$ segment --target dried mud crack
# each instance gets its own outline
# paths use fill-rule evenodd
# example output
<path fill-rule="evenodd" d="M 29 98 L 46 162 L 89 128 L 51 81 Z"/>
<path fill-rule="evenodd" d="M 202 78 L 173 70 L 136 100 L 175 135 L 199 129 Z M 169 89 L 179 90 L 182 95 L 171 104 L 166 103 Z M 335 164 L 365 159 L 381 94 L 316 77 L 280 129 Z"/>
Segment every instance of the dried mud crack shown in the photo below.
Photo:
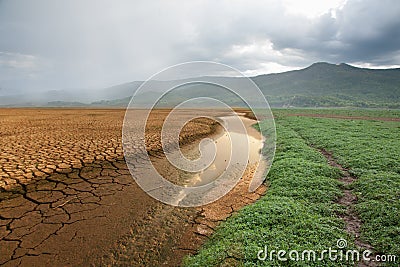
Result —
<path fill-rule="evenodd" d="M 159 203 L 149 212 L 149 216 L 146 220 L 146 227 L 131 229 L 131 232 L 119 241 L 112 254 L 108 257 L 103 258 L 103 264 L 115 266 L 179 266 L 184 256 L 191 254 L 195 254 L 197 250 L 212 233 L 217 226 L 231 216 L 238 210 L 244 206 L 254 202 L 258 199 L 265 193 L 266 189 L 264 185 L 260 186 L 255 192 L 247 192 L 254 168 L 248 168 L 245 173 L 244 177 L 233 190 L 217 201 L 201 207 L 195 208 L 186 208 L 174 207 Z"/>
<path fill-rule="evenodd" d="M 121 132 L 124 110 L 58 109 L 2 109 L 0 119 L 2 127 L 0 162 L 0 266 L 99 266 L 104 265 L 141 266 L 178 266 L 185 255 L 193 253 L 212 232 L 218 223 L 224 220 L 241 207 L 258 199 L 265 190 L 263 186 L 253 193 L 248 193 L 248 175 L 225 197 L 216 202 L 201 208 L 177 208 L 161 204 L 142 191 L 133 180 L 123 157 L 121 143 Z M 153 153 L 156 160 L 159 155 L 159 135 L 157 131 L 168 111 L 159 110 L 149 120 L 149 135 L 145 135 L 149 154 Z M 188 125 L 182 136 L 182 145 L 214 132 L 213 123 L 203 119 Z M 137 164 L 140 164 L 142 151 L 138 151 Z"/>
<path fill-rule="evenodd" d="M 342 189 L 343 195 L 337 201 L 337 203 L 345 208 L 344 214 L 338 214 L 341 219 L 345 222 L 346 227 L 346 231 L 354 237 L 356 246 L 363 250 L 369 249 L 367 250 L 373 251 L 374 249 L 371 245 L 364 241 L 360 239 L 361 230 L 360 230 L 362 222 L 354 208 L 354 206 L 357 202 L 357 196 L 353 194 L 353 192 L 349 187 L 357 178 L 350 174 L 348 170 L 338 163 L 336 161 L 331 153 L 323 149 L 319 149 L 320 153 L 325 156 L 330 166 L 340 169 L 343 175 L 338 180 L 344 184 Z M 373 253 L 371 256 L 371 261 L 359 261 L 356 265 L 361 267 L 368 266 L 378 266 L 375 261 L 375 256 Z"/>

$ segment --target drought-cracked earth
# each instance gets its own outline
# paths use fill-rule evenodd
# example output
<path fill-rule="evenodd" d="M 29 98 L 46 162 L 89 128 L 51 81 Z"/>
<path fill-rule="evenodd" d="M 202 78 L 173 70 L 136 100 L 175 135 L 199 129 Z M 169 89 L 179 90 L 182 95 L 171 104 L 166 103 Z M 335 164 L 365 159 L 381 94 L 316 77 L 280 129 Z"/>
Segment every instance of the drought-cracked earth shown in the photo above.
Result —
<path fill-rule="evenodd" d="M 224 220 L 240 207 L 257 199 L 266 190 L 262 186 L 254 193 L 247 192 L 248 180 L 244 180 L 231 192 L 219 201 L 201 208 L 186 209 L 167 206 L 151 198 L 137 186 L 130 174 L 123 156 L 121 133 L 124 110 L 112 109 L 107 110 L 81 109 L 0 109 L 1 130 L 0 138 L 0 265 L 11 266 L 71 266 L 128 265 L 132 266 L 157 265 L 177 266 L 184 255 L 194 252 L 220 221 Z M 168 111 L 159 110 L 150 116 L 146 136 L 147 152 L 159 156 L 161 147 L 159 130 Z M 205 117 L 187 124 L 181 134 L 181 144 L 189 143 L 214 132 L 216 123 Z M 143 151 L 138 151 L 138 165 Z"/>

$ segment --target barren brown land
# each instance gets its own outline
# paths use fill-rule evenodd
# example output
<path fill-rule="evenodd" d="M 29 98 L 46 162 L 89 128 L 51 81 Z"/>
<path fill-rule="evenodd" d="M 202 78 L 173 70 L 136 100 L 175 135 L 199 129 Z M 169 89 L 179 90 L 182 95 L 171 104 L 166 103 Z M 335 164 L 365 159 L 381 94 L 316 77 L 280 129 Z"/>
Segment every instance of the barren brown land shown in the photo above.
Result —
<path fill-rule="evenodd" d="M 142 266 L 178 266 L 183 256 L 194 252 L 220 221 L 224 220 L 241 207 L 258 199 L 265 190 L 263 186 L 253 193 L 248 193 L 249 174 L 255 169 L 250 166 L 241 182 L 227 195 L 216 202 L 200 208 L 180 208 L 168 206 L 153 199 L 141 190 L 130 175 L 123 156 L 121 133 L 125 110 L 112 109 L 0 109 L 0 265 L 11 266 L 90 266 L 109 265 Z M 146 135 L 147 152 L 152 155 L 156 164 L 161 152 L 160 130 L 168 110 L 156 110 L 149 119 Z M 202 137 L 213 134 L 219 128 L 216 122 L 204 117 L 188 123 L 181 133 L 180 140 L 182 145 L 195 142 Z M 143 111 L 137 110 L 138 116 L 143 116 Z"/>

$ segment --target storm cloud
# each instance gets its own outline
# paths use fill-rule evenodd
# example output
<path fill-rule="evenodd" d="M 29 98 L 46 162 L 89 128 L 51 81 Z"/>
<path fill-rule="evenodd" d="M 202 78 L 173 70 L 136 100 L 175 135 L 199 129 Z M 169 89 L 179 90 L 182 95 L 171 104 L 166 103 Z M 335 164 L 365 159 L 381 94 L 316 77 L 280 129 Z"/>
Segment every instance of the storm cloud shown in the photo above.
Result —
<path fill-rule="evenodd" d="M 129 81 L 145 79 L 165 67 L 186 61 L 201 60 L 216 61 L 230 65 L 249 75 L 282 71 L 301 68 L 318 61 L 341 62 L 372 67 L 398 66 L 400 62 L 400 2 L 396 0 L 359 0 L 337 1 L 330 7 L 322 7 L 318 13 L 312 12 L 318 9 L 315 3 L 327 1 L 297 1 L 301 6 L 291 8 L 290 1 L 199 1 L 104 1 L 90 0 L 57 1 L 51 0 L 27 1 L 0 1 L 0 93 L 29 90 L 44 90 L 78 88 L 102 88 Z M 303 10 L 311 12 L 294 12 Z"/>

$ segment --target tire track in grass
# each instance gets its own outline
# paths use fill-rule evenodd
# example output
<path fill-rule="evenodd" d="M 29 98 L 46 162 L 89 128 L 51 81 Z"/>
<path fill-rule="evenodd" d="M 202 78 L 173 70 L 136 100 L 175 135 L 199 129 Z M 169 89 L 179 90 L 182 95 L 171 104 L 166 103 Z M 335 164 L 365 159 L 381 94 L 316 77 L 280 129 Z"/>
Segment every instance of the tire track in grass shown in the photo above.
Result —
<path fill-rule="evenodd" d="M 399 214 L 400 204 L 398 200 L 400 186 L 399 151 L 398 140 L 400 140 L 399 124 L 395 122 L 381 122 L 369 120 L 339 120 L 319 118 L 291 117 L 281 117 L 282 121 L 304 137 L 309 145 L 319 149 L 324 149 L 333 154 L 335 161 L 341 164 L 351 174 L 355 176 L 356 180 L 348 185 L 341 185 L 341 192 L 345 189 L 352 189 L 352 193 L 357 196 L 354 206 L 355 212 L 362 221 L 361 228 L 361 240 L 365 241 L 373 246 L 378 259 L 384 266 L 398 266 L 399 244 L 399 224 L 400 220 Z M 388 117 L 392 115 L 389 111 L 381 111 L 379 116 Z M 353 115 L 360 115 L 367 114 L 365 110 L 353 111 Z M 387 260 L 380 260 L 382 255 L 390 255 L 394 257 Z M 344 207 L 342 207 L 342 213 L 344 213 Z"/>
<path fill-rule="evenodd" d="M 355 210 L 354 206 L 357 202 L 357 196 L 353 194 L 352 190 L 347 188 L 358 179 L 355 176 L 351 175 L 348 170 L 338 163 L 337 163 L 332 154 L 324 149 L 319 149 L 320 153 L 327 159 L 329 165 L 336 168 L 340 169 L 343 174 L 338 180 L 343 183 L 343 190 L 342 188 L 343 195 L 337 201 L 338 204 L 346 208 L 344 214 L 339 214 L 339 217 L 345 222 L 346 226 L 346 231 L 350 234 L 355 237 L 355 244 L 364 251 L 367 250 L 374 251 L 373 246 L 365 242 L 360 239 L 361 231 L 360 229 L 362 222 Z M 366 266 L 378 266 L 375 260 L 375 253 L 373 253 L 371 259 L 373 259 L 369 262 L 363 261 L 358 262 L 357 266 L 363 267 Z"/>

